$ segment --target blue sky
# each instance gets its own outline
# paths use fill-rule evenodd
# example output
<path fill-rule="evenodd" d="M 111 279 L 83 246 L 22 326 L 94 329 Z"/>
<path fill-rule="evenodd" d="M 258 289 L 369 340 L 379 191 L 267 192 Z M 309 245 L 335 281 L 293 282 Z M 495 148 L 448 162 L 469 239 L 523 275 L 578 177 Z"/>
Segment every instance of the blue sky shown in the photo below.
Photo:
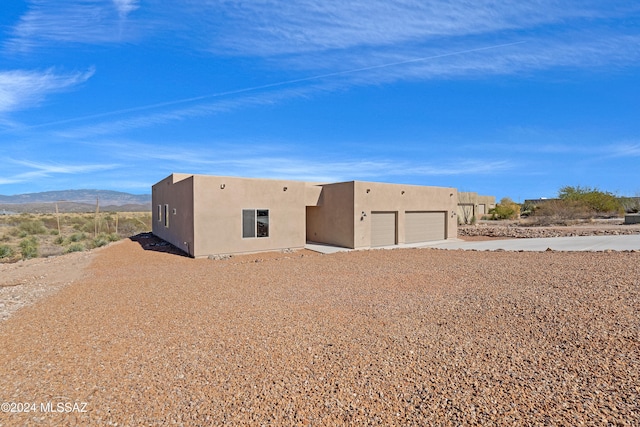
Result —
<path fill-rule="evenodd" d="M 283 1 L 185 0 L 177 2 L 130 0 L 9 0 L 0 11 L 0 195 L 87 187 L 149 194 L 151 185 L 173 172 L 321 181 L 361 180 L 443 186 L 514 199 L 553 197 L 562 185 L 592 186 L 622 195 L 640 195 L 640 3 L 634 1 L 556 0 L 521 1 L 517 0 L 317 0 Z"/>

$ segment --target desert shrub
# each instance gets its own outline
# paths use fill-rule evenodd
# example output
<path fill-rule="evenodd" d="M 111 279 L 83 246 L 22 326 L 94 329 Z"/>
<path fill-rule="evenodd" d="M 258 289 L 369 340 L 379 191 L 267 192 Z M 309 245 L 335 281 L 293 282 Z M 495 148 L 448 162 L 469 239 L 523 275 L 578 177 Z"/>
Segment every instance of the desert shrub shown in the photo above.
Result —
<path fill-rule="evenodd" d="M 53 215 L 44 215 L 41 220 L 46 228 L 51 229 L 56 229 L 57 231 L 57 218 Z"/>
<path fill-rule="evenodd" d="M 529 216 L 529 220 L 532 224 L 541 225 L 550 225 L 554 224 L 561 225 L 567 225 L 578 220 L 582 220 L 592 218 L 595 214 L 593 210 L 583 203 L 579 201 L 571 200 L 567 200 L 551 199 L 537 205 L 532 215 Z"/>
<path fill-rule="evenodd" d="M 151 214 L 146 214 L 140 217 L 138 216 L 120 218 L 118 226 L 118 233 L 119 235 L 127 237 L 138 234 L 151 231 L 152 227 L 151 224 Z"/>
<path fill-rule="evenodd" d="M 76 252 L 80 252 L 85 250 L 85 246 L 81 243 L 71 243 L 67 248 L 65 252 L 67 253 Z"/>
<path fill-rule="evenodd" d="M 68 241 L 71 242 L 78 242 L 86 239 L 87 238 L 86 234 L 82 232 L 77 232 L 79 233 L 74 233 L 68 237 Z"/>
<path fill-rule="evenodd" d="M 62 245 L 64 242 L 64 238 L 62 236 L 58 236 L 53 242 L 57 245 Z"/>
<path fill-rule="evenodd" d="M 492 220 L 517 219 L 520 215 L 520 205 L 514 202 L 509 198 L 505 196 L 494 208 L 489 211 Z"/>
<path fill-rule="evenodd" d="M 84 216 L 77 216 L 72 219 L 71 223 L 73 224 L 73 228 L 78 231 L 89 232 L 93 232 L 95 228 L 94 218 L 92 216 L 91 218 Z"/>
<path fill-rule="evenodd" d="M 38 257 L 38 247 L 39 245 L 37 240 L 33 235 L 21 241 L 19 245 L 21 250 L 21 254 L 23 259 L 35 258 Z"/>
<path fill-rule="evenodd" d="M 538 205 L 534 203 L 528 202 L 526 202 L 522 205 L 521 210 L 521 216 L 527 216 L 535 214 L 535 212 L 538 208 Z"/>
<path fill-rule="evenodd" d="M 561 200 L 575 202 L 582 204 L 594 212 L 598 215 L 614 215 L 623 213 L 624 209 L 618 198 L 611 193 L 602 191 L 596 188 L 584 187 L 580 187 L 564 186 L 559 191 L 558 196 Z"/>
<path fill-rule="evenodd" d="M 109 239 L 107 235 L 103 233 L 99 235 L 91 241 L 91 246 L 94 248 L 101 247 L 106 245 L 109 243 Z"/>
<path fill-rule="evenodd" d="M 640 212 L 640 197 L 620 197 L 619 201 L 622 207 L 626 213 L 636 213 Z"/>
<path fill-rule="evenodd" d="M 46 234 L 47 230 L 42 221 L 38 220 L 27 220 L 29 221 L 24 221 L 19 224 L 19 229 L 27 235 L 31 235 Z"/>
<path fill-rule="evenodd" d="M 14 251 L 10 246 L 6 245 L 0 245 L 0 259 L 5 258 L 9 258 L 13 256 L 14 255 Z"/>

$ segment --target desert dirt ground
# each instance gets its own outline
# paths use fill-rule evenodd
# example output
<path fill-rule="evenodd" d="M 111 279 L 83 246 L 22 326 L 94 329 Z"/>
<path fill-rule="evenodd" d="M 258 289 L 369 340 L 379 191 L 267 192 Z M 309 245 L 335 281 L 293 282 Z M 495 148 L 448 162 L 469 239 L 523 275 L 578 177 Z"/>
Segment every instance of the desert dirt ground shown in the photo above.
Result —
<path fill-rule="evenodd" d="M 0 291 L 46 287 L 0 323 L 0 426 L 33 425 L 320 425 L 609 425 L 632 426 L 640 424 L 640 252 L 576 253 L 463 252 L 428 249 L 373 250 L 321 255 L 307 251 L 236 256 L 223 260 L 192 259 L 174 254 L 142 238 L 118 242 L 91 252 L 0 266 Z M 5 293 L 1 294 L 2 303 L 12 305 Z"/>

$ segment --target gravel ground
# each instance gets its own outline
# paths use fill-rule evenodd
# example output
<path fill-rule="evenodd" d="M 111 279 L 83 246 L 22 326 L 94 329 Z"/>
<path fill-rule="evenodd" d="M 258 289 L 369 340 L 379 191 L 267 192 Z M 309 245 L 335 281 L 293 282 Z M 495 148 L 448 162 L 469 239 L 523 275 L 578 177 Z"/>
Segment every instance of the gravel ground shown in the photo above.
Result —
<path fill-rule="evenodd" d="M 193 259 L 151 250 L 134 241 L 124 241 L 101 249 L 79 279 L 50 296 L 20 310 L 0 325 L 0 402 L 35 403 L 28 413 L 0 413 L 0 426 L 39 425 L 199 426 L 218 425 L 568 425 L 640 426 L 640 253 L 474 252 L 415 249 L 377 250 L 321 255 L 306 251 L 237 256 L 223 260 Z M 67 413 L 44 413 L 40 405 L 48 402 Z"/>
<path fill-rule="evenodd" d="M 84 269 L 99 250 L 88 252 L 76 252 L 61 256 L 43 259 L 36 258 L 12 263 L 0 263 L 0 321 L 6 320 L 16 311 L 21 308 L 32 304 L 38 300 L 54 293 L 63 287 L 80 278 Z"/>
<path fill-rule="evenodd" d="M 513 238 L 536 238 L 559 237 L 606 235 L 623 235 L 640 234 L 640 224 L 634 224 L 628 225 L 616 222 L 604 221 L 590 223 L 588 222 L 572 226 L 529 226 L 523 225 L 517 222 L 511 222 L 501 221 L 497 225 L 495 221 L 483 221 L 475 225 L 463 225 L 458 227 L 458 237 L 465 240 L 479 240 Z"/>

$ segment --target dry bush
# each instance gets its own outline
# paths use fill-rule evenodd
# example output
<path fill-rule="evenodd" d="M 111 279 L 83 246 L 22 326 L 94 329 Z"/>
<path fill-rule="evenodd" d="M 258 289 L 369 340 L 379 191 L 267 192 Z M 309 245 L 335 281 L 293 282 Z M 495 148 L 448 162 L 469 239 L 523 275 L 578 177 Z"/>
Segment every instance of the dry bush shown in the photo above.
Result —
<path fill-rule="evenodd" d="M 528 222 L 533 225 L 570 225 L 578 221 L 592 218 L 595 216 L 595 212 L 585 204 L 579 201 L 571 200 L 549 200 L 540 204 L 533 210 Z"/>
<path fill-rule="evenodd" d="M 98 215 L 94 213 L 81 213 L 61 214 L 57 217 L 51 214 L 36 214 L 0 215 L 0 225 L 2 229 L 0 240 L 6 246 L 3 250 L 6 255 L 10 252 L 14 255 L 0 257 L 0 262 L 15 262 L 21 257 L 26 258 L 55 256 L 64 253 L 100 247 L 117 240 L 145 232 L 151 231 L 151 212 L 128 212 L 124 213 L 106 212 Z M 58 233 L 58 218 L 60 222 L 60 233 Z"/>

